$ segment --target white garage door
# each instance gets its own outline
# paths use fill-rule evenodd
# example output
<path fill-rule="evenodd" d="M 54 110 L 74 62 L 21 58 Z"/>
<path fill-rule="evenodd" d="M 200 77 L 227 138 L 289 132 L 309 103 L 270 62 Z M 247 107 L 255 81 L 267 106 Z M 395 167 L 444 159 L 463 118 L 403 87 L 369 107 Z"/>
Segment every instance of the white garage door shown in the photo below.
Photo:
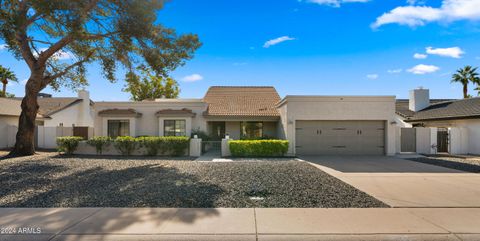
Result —
<path fill-rule="evenodd" d="M 296 153 L 299 155 L 385 155 L 385 121 L 296 121 Z"/>

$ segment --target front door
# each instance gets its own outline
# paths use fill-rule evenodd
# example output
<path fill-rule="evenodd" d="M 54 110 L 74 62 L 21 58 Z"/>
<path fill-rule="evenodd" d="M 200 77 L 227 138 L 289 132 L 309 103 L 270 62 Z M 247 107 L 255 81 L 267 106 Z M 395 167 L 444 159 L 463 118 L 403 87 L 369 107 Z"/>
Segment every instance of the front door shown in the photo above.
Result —
<path fill-rule="evenodd" d="M 222 139 L 225 138 L 225 122 L 212 122 L 211 135 L 212 139 L 217 141 Z"/>
<path fill-rule="evenodd" d="M 437 152 L 448 152 L 448 129 L 444 128 L 438 128 L 437 137 Z"/>

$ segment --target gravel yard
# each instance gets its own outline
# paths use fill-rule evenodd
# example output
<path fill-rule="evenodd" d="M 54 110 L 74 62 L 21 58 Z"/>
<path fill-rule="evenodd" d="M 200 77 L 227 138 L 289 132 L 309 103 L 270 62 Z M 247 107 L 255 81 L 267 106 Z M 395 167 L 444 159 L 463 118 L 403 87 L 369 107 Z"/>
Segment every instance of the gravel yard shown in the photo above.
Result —
<path fill-rule="evenodd" d="M 132 159 L 126 158 L 84 157 L 38 156 L 34 158 L 20 158 L 0 160 L 0 207 L 236 207 L 326 207 L 330 208 L 351 207 L 387 207 L 383 203 L 312 166 L 307 163 L 294 161 L 260 161 L 220 163 L 173 160 L 162 160 L 139 158 Z"/>
<path fill-rule="evenodd" d="M 433 155 L 431 156 L 427 156 L 419 158 L 412 158 L 408 160 L 410 160 L 428 164 L 430 164 L 450 168 L 467 172 L 480 173 L 480 157 L 473 157 L 467 158 L 451 156 L 437 156 Z"/>

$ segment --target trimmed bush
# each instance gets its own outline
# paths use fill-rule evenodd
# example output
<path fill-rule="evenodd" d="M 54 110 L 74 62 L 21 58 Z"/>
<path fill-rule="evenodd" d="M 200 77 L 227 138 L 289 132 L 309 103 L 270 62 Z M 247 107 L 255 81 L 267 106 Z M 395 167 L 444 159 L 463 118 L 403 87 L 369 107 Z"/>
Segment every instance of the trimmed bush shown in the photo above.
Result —
<path fill-rule="evenodd" d="M 63 137 L 57 137 L 56 141 L 58 150 L 60 152 L 64 152 L 65 154 L 70 155 L 74 153 L 78 146 L 80 141 L 84 140 L 83 139 L 82 137 L 74 136 L 65 136 Z"/>
<path fill-rule="evenodd" d="M 141 140 L 141 145 L 145 147 L 147 152 L 147 155 L 152 156 L 153 156 L 157 155 L 162 145 L 162 141 L 161 137 L 138 137 L 137 139 Z"/>
<path fill-rule="evenodd" d="M 88 140 L 87 139 L 87 144 L 96 148 L 96 153 L 101 155 L 105 147 L 109 146 L 111 144 L 112 140 L 110 137 L 104 136 L 97 136 L 99 137 L 94 137 Z"/>
<path fill-rule="evenodd" d="M 289 143 L 287 140 L 233 140 L 228 142 L 230 150 L 232 156 L 243 157 L 277 157 L 285 155 L 288 151 Z"/>
<path fill-rule="evenodd" d="M 114 147 L 123 155 L 127 155 L 127 156 L 131 155 L 134 150 L 138 147 L 140 146 L 139 143 L 141 140 L 130 136 L 118 136 L 114 141 Z"/>
<path fill-rule="evenodd" d="M 175 156 L 180 156 L 184 155 L 186 150 L 189 146 L 189 138 L 184 136 L 180 136 L 178 137 L 174 136 L 171 136 L 167 137 L 160 137 L 162 140 L 161 149 L 161 153 L 164 154 L 168 152 L 172 155 Z"/>

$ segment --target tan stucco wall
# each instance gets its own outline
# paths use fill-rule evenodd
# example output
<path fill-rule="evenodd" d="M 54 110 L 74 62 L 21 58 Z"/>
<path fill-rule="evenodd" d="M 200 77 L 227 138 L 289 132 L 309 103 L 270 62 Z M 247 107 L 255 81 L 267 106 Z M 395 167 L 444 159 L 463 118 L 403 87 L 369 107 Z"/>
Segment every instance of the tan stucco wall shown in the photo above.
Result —
<path fill-rule="evenodd" d="M 282 114 L 282 118 L 280 126 L 282 127 L 283 133 L 290 142 L 289 154 L 295 155 L 295 122 L 298 120 L 382 120 L 386 122 L 386 155 L 394 155 L 396 147 L 395 136 L 395 124 L 391 124 L 395 118 L 395 96 L 367 96 L 363 97 L 355 96 L 287 96 L 280 104 L 279 109 Z"/>
<path fill-rule="evenodd" d="M 158 102 L 154 101 L 142 102 L 95 102 L 95 120 L 94 124 L 95 128 L 95 135 L 98 136 L 106 135 L 106 119 L 129 119 L 122 117 L 102 117 L 98 115 L 98 112 L 106 109 L 130 109 L 128 108 L 134 109 L 140 113 L 142 113 L 142 117 L 135 118 L 135 121 L 130 121 L 131 127 L 131 135 L 140 136 L 158 136 L 160 134 L 160 129 L 159 118 L 154 114 L 158 111 L 164 109 L 180 109 L 187 108 L 192 110 L 196 114 L 195 117 L 167 117 L 170 119 L 189 119 L 189 129 L 187 125 L 187 135 L 190 135 L 192 129 L 200 129 L 206 132 L 206 122 L 203 117 L 203 113 L 206 109 L 206 104 L 200 100 L 180 100 L 174 101 L 162 101 Z"/>

